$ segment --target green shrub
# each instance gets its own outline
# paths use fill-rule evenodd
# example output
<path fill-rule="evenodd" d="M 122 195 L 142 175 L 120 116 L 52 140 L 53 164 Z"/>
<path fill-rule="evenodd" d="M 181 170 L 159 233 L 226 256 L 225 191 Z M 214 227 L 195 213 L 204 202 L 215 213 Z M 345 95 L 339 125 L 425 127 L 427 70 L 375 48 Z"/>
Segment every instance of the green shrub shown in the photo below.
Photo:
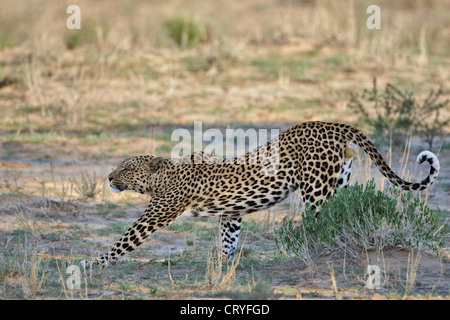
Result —
<path fill-rule="evenodd" d="M 165 25 L 168 32 L 170 38 L 182 49 L 195 47 L 199 41 L 206 38 L 206 34 L 204 26 L 200 23 L 189 17 L 178 16 L 168 20 Z"/>
<path fill-rule="evenodd" d="M 95 43 L 98 39 L 97 32 L 101 31 L 104 35 L 108 29 L 106 25 L 88 25 L 83 27 L 80 29 L 68 30 L 63 34 L 63 39 L 65 46 L 68 50 L 73 50 L 78 47 L 85 44 L 90 44 Z"/>
<path fill-rule="evenodd" d="M 442 117 L 441 111 L 448 107 L 448 100 L 439 100 L 444 93 L 444 91 L 442 87 L 435 91 L 433 89 L 422 103 L 419 103 L 412 92 L 403 92 L 391 84 L 387 84 L 384 91 L 379 91 L 377 87 L 376 78 L 374 78 L 372 90 L 365 89 L 361 95 L 353 93 L 350 101 L 348 105 L 349 109 L 360 116 L 361 120 L 369 124 L 374 131 L 374 137 L 383 139 L 379 142 L 386 142 L 391 136 L 394 144 L 399 145 L 404 142 L 410 133 L 417 133 L 424 137 L 424 141 L 429 144 L 429 149 L 432 149 L 434 138 L 447 130 L 450 123 L 450 117 Z"/>
<path fill-rule="evenodd" d="M 409 248 L 425 247 L 437 253 L 444 245 L 444 237 L 439 220 L 439 215 L 431 210 L 416 196 L 409 192 L 404 192 L 391 188 L 384 192 L 376 190 L 373 179 L 365 186 L 357 184 L 346 189 L 339 189 L 335 196 L 331 198 L 321 206 L 317 215 L 308 207 L 301 215 L 301 223 L 285 222 L 276 232 L 277 236 L 276 240 L 279 248 L 283 247 L 287 252 L 291 252 L 300 257 L 304 255 L 319 255 L 326 252 L 335 253 L 340 253 L 344 252 L 349 256 L 357 258 L 365 254 L 365 250 L 379 250 L 399 245 Z"/>
<path fill-rule="evenodd" d="M 87 34 L 79 30 L 74 30 L 69 33 L 69 32 L 64 35 L 64 43 L 66 47 L 68 50 L 72 50 L 84 43 L 89 42 L 90 36 L 91 38 L 90 34 Z"/>

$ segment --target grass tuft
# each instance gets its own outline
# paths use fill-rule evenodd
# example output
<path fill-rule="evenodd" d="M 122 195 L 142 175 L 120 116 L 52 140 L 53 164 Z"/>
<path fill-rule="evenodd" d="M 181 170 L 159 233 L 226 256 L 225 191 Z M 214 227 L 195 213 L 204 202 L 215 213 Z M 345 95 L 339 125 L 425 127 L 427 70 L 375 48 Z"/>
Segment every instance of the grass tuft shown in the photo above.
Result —
<path fill-rule="evenodd" d="M 170 38 L 177 44 L 179 48 L 183 49 L 187 49 L 194 48 L 200 41 L 206 37 L 205 29 L 203 25 L 191 17 L 179 16 L 170 19 L 166 22 L 165 26 L 168 32 Z"/>
<path fill-rule="evenodd" d="M 374 180 L 370 180 L 365 186 L 358 183 L 346 189 L 338 190 L 336 195 L 323 204 L 317 216 L 308 206 L 301 216 L 301 223 L 299 224 L 287 220 L 276 232 L 277 236 L 277 245 L 301 258 L 319 255 L 326 253 L 345 253 L 348 257 L 359 258 L 364 257 L 366 250 L 381 250 L 400 245 L 406 248 L 426 248 L 436 253 L 440 252 L 444 245 L 444 236 L 438 213 L 429 209 L 419 197 L 407 192 L 403 192 L 389 187 L 386 191 L 376 191 Z"/>

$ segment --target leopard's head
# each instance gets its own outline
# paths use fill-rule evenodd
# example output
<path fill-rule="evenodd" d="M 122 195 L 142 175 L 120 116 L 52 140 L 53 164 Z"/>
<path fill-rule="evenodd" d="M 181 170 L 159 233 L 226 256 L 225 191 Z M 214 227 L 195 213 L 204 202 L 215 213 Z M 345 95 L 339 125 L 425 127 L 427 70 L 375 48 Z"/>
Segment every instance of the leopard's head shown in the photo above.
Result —
<path fill-rule="evenodd" d="M 157 174 L 164 161 L 162 157 L 156 157 L 149 155 L 144 156 L 138 156 L 127 159 L 123 161 L 109 174 L 108 178 L 110 187 L 113 192 L 119 192 L 127 190 L 131 190 L 143 194 L 151 194 L 150 182 L 154 175 Z"/>

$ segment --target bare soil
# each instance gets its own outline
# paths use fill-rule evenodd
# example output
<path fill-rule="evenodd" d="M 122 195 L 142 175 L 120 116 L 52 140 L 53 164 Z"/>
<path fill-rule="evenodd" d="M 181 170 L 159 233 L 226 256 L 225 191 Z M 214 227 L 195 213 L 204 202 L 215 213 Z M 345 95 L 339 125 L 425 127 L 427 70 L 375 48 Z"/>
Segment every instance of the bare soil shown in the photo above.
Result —
<path fill-rule="evenodd" d="M 146 205 L 147 198 L 130 192 L 112 194 L 104 184 L 104 178 L 114 166 L 113 160 L 95 161 L 85 156 L 86 161 L 68 160 L 73 149 L 57 142 L 44 146 L 25 143 L 16 144 L 0 170 L 5 182 L 1 190 L 0 239 L 4 256 L 10 258 L 13 251 L 18 252 L 16 265 L 24 264 L 25 254 L 34 248 L 42 268 L 49 262 L 42 287 L 34 297 L 39 299 L 54 298 L 128 298 L 132 299 L 149 298 L 180 299 L 226 298 L 329 299 L 379 299 L 411 297 L 428 298 L 447 297 L 449 285 L 449 257 L 436 255 L 425 251 L 409 250 L 399 247 L 379 252 L 369 252 L 358 261 L 344 257 L 328 256 L 317 257 L 310 263 L 282 254 L 276 246 L 274 230 L 279 227 L 289 210 L 291 198 L 269 211 L 257 213 L 244 217 L 244 225 L 240 242 L 241 254 L 233 279 L 221 286 L 212 284 L 206 268 L 218 235 L 218 222 L 214 219 L 181 217 L 169 228 L 156 233 L 130 257 L 102 271 L 96 269 L 80 290 L 65 290 L 62 281 L 69 277 L 62 271 L 65 266 L 78 263 L 82 258 L 93 258 L 106 251 L 142 212 Z M 440 155 L 442 172 L 440 178 L 427 194 L 429 207 L 446 210 L 448 219 L 448 169 L 449 150 L 443 150 Z M 4 267 L 7 275 L 2 280 L 2 297 L 17 298 L 27 296 L 23 283 L 29 276 L 21 270 L 13 272 L 11 263 Z M 95 173 L 98 186 L 94 198 L 83 198 L 75 189 L 83 174 L 92 178 Z M 367 289 L 367 265 L 378 265 L 382 274 L 381 288 L 373 290 Z M 354 167 L 353 179 L 364 181 L 363 168 Z M 411 159 L 407 168 L 412 170 L 413 176 L 428 169 L 420 167 L 419 172 Z M 400 152 L 395 152 L 393 160 L 395 170 L 400 171 Z M 95 147 L 79 145 L 79 154 Z M 96 148 L 108 148 L 112 141 L 99 143 Z M 49 151 L 53 154 L 50 161 L 44 158 Z M 376 169 L 371 173 L 379 182 Z M 19 213 L 27 217 L 22 222 Z M 224 265 L 222 277 L 228 271 Z M 413 153 L 422 147 L 413 147 Z M 135 148 L 141 145 L 137 139 Z M 133 147 L 131 141 L 126 147 Z"/>

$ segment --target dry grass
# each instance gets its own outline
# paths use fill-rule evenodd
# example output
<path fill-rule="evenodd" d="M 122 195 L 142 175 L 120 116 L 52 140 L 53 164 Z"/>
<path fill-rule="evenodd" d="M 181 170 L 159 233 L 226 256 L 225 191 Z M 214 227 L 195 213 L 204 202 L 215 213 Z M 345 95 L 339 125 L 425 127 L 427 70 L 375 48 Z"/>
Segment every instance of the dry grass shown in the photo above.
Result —
<path fill-rule="evenodd" d="M 107 131 L 115 128 L 162 123 L 189 123 L 197 119 L 210 123 L 250 122 L 289 122 L 293 119 L 339 119 L 346 115 L 343 93 L 369 83 L 376 74 L 381 84 L 391 79 L 395 83 L 407 78 L 411 85 L 422 90 L 447 83 L 448 75 L 443 67 L 448 63 L 448 46 L 450 34 L 446 11 L 450 6 L 449 2 L 381 2 L 383 24 L 381 30 L 368 30 L 365 25 L 367 3 L 363 1 L 311 1 L 301 2 L 272 0 L 263 4 L 253 1 L 224 6 L 218 2 L 191 1 L 151 2 L 135 0 L 126 4 L 80 1 L 83 23 L 81 30 L 68 31 L 65 25 L 66 14 L 61 14 L 56 2 L 48 1 L 31 9 L 23 3 L 2 9 L 2 30 L 18 29 L 17 20 L 21 28 L 28 30 L 24 39 L 14 32 L 0 35 L 0 39 L 5 38 L 0 56 L 2 63 L 0 78 L 7 77 L 14 80 L 14 85 L 6 88 L 9 98 L 0 100 L 0 106 L 10 109 L 0 119 L 3 128 L 8 131 L 25 132 L 37 130 L 63 132 L 86 129 Z M 191 50 L 179 50 L 166 29 L 165 22 L 173 17 L 191 14 L 210 31 L 210 36 Z M 79 33 L 80 43 L 70 51 L 64 45 L 67 35 Z M 308 109 L 308 100 L 328 111 L 324 116 Z M 137 112 L 140 118 L 128 116 Z M 21 21 L 24 15 L 33 18 Z"/>
<path fill-rule="evenodd" d="M 24 256 L 19 268 L 19 272 L 21 276 L 22 284 L 23 291 L 26 298 L 34 298 L 39 292 L 43 286 L 47 270 L 50 260 L 45 261 L 39 256 L 36 250 L 36 245 L 34 242 L 31 246 L 25 242 L 24 247 Z"/>
<path fill-rule="evenodd" d="M 242 252 L 242 248 L 229 260 L 224 260 L 222 250 L 222 244 L 219 238 L 216 235 L 215 245 L 210 248 L 206 264 L 205 279 L 210 288 L 214 290 L 222 291 L 231 289 L 235 285 L 236 277 L 236 270 L 239 264 L 241 258 Z"/>

